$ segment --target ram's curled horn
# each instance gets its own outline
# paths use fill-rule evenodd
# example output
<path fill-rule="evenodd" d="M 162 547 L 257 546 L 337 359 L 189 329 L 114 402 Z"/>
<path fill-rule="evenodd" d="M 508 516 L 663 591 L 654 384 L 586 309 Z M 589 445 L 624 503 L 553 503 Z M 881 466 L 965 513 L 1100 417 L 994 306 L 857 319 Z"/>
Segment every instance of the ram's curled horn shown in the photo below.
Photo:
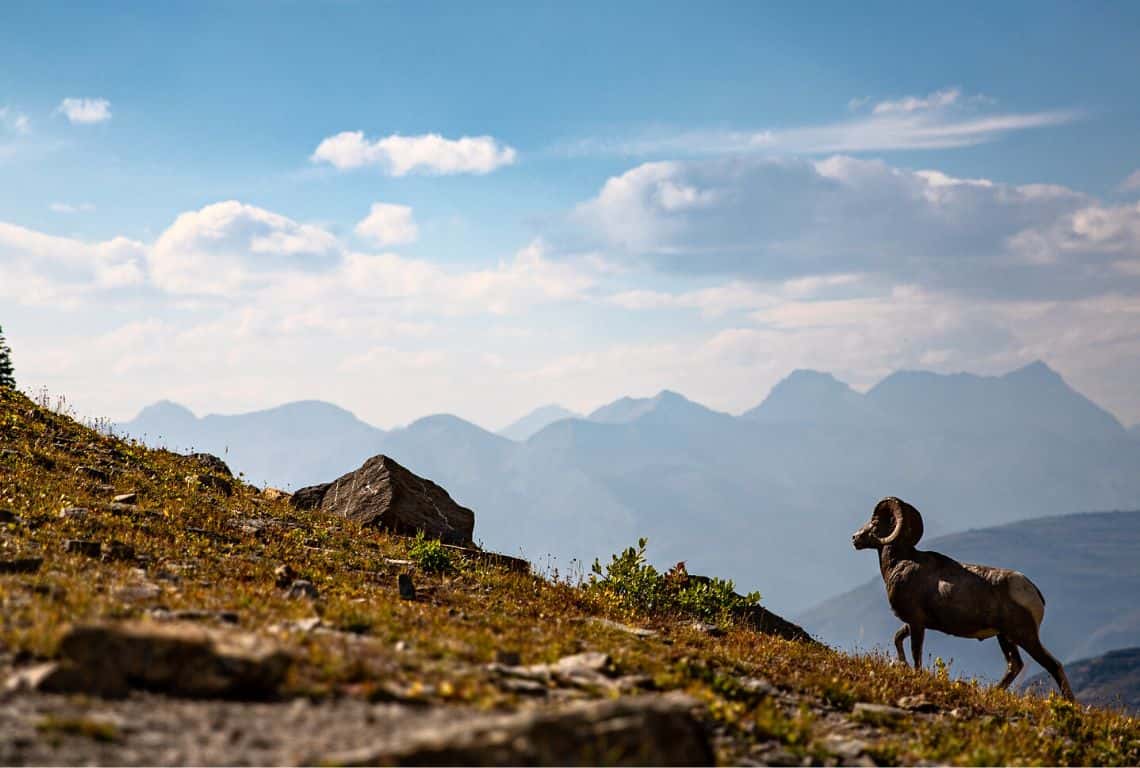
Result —
<path fill-rule="evenodd" d="M 879 503 L 878 507 L 886 506 L 892 514 L 894 525 L 892 532 L 885 538 L 881 539 L 882 545 L 886 546 L 902 538 L 907 543 L 913 546 L 921 539 L 924 530 L 921 516 L 915 508 L 900 499 L 889 497 Z"/>

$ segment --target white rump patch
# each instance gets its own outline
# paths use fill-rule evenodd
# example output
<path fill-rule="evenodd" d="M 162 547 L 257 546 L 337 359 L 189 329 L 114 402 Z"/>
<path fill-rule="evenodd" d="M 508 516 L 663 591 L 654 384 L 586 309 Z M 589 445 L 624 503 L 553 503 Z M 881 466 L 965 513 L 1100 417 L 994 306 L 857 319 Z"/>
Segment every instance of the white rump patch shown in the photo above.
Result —
<path fill-rule="evenodd" d="M 1036 625 L 1040 626 L 1044 615 L 1044 603 L 1037 590 L 1027 577 L 1018 572 L 1014 572 L 1009 579 L 1011 599 L 1026 609 L 1032 616 Z"/>

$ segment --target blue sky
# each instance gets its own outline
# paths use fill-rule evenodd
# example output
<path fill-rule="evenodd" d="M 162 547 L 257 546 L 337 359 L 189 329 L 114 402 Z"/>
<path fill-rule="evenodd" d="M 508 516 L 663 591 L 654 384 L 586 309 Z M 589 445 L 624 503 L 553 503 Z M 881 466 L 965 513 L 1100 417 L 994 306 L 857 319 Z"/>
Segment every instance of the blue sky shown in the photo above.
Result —
<path fill-rule="evenodd" d="M 407 3 L 4 4 L 0 14 L 0 313 L 25 384 L 64 392 L 88 412 L 122 418 L 159 396 L 177 399 L 200 411 L 231 411 L 307 396 L 333 400 L 386 427 L 445 409 L 494 427 L 551 399 L 575 408 L 670 387 L 726 411 L 747 408 L 795 366 L 827 369 L 861 388 L 900 366 L 997 373 L 1040 356 L 1127 423 L 1140 420 L 1140 346 L 1134 331 L 1140 315 L 1140 85 L 1140 7 L 1127 3 L 803 6 L 760 4 L 409 4 Z M 312 376 L 292 374 L 296 356 L 313 361 Z M 111 378 L 91 368 L 106 359 Z"/>

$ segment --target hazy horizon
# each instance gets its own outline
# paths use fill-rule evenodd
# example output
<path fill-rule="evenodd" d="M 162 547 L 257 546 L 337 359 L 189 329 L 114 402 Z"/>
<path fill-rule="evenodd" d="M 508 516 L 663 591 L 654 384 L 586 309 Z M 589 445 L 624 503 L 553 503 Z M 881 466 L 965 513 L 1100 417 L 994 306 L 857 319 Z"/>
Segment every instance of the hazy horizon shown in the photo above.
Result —
<path fill-rule="evenodd" d="M 779 379 L 753 403 L 735 411 L 720 410 L 685 393 L 665 388 L 643 394 L 627 392 L 582 408 L 567 408 L 565 403 L 542 403 L 519 414 L 505 422 L 495 425 L 484 424 L 462 413 L 439 411 L 422 413 L 391 424 L 375 424 L 343 404 L 320 398 L 308 398 L 279 402 L 237 411 L 200 411 L 178 401 L 162 398 L 139 405 L 128 418 L 111 420 L 121 423 L 130 421 L 152 406 L 169 403 L 189 411 L 198 419 L 214 416 L 236 416 L 275 410 L 292 404 L 310 402 L 327 404 L 345 410 L 366 424 L 386 431 L 403 428 L 420 420 L 434 416 L 454 416 L 498 435 L 538 411 L 551 407 L 562 407 L 572 412 L 567 418 L 586 418 L 595 411 L 624 399 L 650 400 L 670 391 L 711 411 L 737 417 L 760 405 L 771 395 L 774 388 L 794 374 L 802 372 L 818 373 L 830 376 L 863 396 L 883 379 L 871 383 L 863 387 L 856 387 L 825 370 L 807 369 L 794 369 Z M 968 371 L 952 371 L 938 375 L 950 376 L 961 375 L 995 379 L 1026 367 L 1021 367 L 991 375 L 983 375 Z M 1140 422 L 1130 424 L 1102 404 L 1090 399 L 1094 404 L 1107 412 L 1126 429 L 1140 426 Z M 917 369 L 901 369 L 887 374 L 883 378 L 902 373 L 936 373 Z M 100 414 L 80 414 L 87 418 L 99 418 Z M 1086 396 L 1077 389 L 1073 388 L 1079 394 Z"/>

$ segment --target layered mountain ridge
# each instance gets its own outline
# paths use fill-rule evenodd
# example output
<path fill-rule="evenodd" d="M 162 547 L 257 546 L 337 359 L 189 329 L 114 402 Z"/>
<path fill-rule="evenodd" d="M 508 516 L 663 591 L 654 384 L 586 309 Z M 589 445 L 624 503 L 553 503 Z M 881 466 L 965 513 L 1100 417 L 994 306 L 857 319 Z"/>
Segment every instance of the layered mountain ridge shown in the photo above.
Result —
<path fill-rule="evenodd" d="M 339 475 L 384 452 L 419 474 L 436 479 L 479 515 L 474 537 L 488 546 L 574 571 L 648 536 L 650 558 L 662 568 L 684 559 L 694 572 L 717 572 L 768 595 L 775 610 L 795 613 L 866 579 L 875 569 L 850 549 L 849 534 L 864 522 L 876 499 L 893 494 L 908 499 L 924 512 L 929 536 L 1046 515 L 1140 507 L 1140 443 L 1109 414 L 1072 389 L 1044 363 L 1037 363 L 999 377 L 900 371 L 861 394 L 826 373 L 797 371 L 778 384 L 760 405 L 738 416 L 715 411 L 667 390 L 648 398 L 622 398 L 583 417 L 555 418 L 525 440 L 507 439 L 452 415 L 432 415 L 391 431 L 376 429 L 328 403 L 300 403 L 251 414 L 187 420 L 187 413 L 168 403 L 148 409 L 119 429 L 154 445 L 209 451 L 223 456 L 250 481 L 294 489 Z"/>

